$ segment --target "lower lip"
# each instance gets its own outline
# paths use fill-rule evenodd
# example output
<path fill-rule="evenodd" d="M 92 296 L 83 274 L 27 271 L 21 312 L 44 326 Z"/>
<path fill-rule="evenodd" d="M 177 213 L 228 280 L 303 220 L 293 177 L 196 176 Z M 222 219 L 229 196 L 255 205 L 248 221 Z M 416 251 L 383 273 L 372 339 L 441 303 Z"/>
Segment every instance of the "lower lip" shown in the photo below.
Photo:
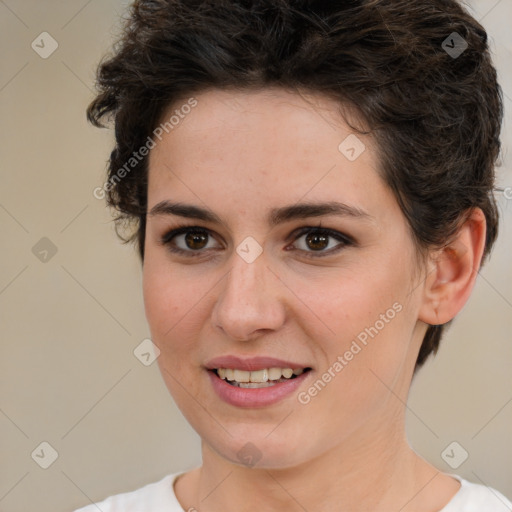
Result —
<path fill-rule="evenodd" d="M 261 388 L 242 388 L 228 384 L 226 380 L 220 378 L 212 370 L 207 371 L 213 387 L 218 396 L 223 400 L 233 406 L 249 408 L 252 407 L 263 407 L 274 404 L 296 391 L 308 376 L 311 370 L 305 372 L 293 379 L 267 387 Z"/>

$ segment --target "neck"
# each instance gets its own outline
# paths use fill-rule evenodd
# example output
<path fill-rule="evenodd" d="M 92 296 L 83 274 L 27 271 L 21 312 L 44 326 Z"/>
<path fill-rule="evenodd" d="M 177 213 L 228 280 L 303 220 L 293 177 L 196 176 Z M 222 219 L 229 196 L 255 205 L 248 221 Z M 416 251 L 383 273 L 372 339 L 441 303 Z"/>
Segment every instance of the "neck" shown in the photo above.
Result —
<path fill-rule="evenodd" d="M 430 478 L 435 477 L 436 471 L 415 454 L 408 444 L 403 427 L 403 411 L 383 428 L 383 417 L 367 423 L 364 428 L 315 458 L 289 468 L 247 468 L 230 462 L 219 455 L 203 442 L 203 466 L 197 470 L 194 496 L 195 508 L 207 512 L 246 510 L 249 503 L 269 512 L 286 511 L 360 511 L 419 510 L 417 503 L 413 506 L 414 497 Z"/>

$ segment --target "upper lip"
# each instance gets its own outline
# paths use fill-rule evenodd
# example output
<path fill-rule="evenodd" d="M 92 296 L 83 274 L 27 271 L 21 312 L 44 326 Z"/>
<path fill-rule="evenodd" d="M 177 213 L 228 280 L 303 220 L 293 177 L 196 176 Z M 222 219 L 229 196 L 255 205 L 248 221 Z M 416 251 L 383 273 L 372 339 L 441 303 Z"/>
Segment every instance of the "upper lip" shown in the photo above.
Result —
<path fill-rule="evenodd" d="M 264 356 L 245 358 L 239 357 L 232 355 L 227 355 L 214 358 L 208 361 L 204 366 L 209 370 L 221 368 L 228 368 L 249 371 L 256 371 L 268 368 L 289 368 L 293 369 L 302 368 L 308 368 L 308 366 L 303 364 Z"/>

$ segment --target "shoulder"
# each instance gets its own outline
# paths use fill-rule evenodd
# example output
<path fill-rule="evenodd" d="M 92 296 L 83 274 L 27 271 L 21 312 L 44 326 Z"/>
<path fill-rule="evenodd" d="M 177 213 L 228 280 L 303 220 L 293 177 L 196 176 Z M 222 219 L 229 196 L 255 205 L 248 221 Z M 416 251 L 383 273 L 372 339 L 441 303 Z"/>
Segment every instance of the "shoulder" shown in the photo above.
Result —
<path fill-rule="evenodd" d="M 497 490 L 487 486 L 470 482 L 456 475 L 451 475 L 461 482 L 461 488 L 453 498 L 440 512 L 512 512 L 512 502 Z"/>
<path fill-rule="evenodd" d="M 103 512 L 159 512 L 163 510 L 167 512 L 183 512 L 175 495 L 173 485 L 174 481 L 181 473 L 174 473 L 166 476 L 160 480 L 146 485 L 136 490 L 111 496 L 100 502 L 94 503 L 74 511 L 75 512 L 98 512 L 99 509 Z"/>

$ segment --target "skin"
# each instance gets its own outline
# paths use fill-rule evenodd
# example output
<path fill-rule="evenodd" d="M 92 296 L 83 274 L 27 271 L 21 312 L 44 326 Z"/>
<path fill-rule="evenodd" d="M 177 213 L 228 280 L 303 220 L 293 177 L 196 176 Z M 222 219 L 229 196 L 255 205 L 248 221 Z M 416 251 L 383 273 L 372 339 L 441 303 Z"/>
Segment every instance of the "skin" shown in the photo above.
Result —
<path fill-rule="evenodd" d="M 153 340 L 161 352 L 158 361 L 164 381 L 183 414 L 202 438 L 203 465 L 178 478 L 174 490 L 184 510 L 215 511 L 289 510 L 328 511 L 439 511 L 459 489 L 460 484 L 416 455 L 407 442 L 405 431 L 405 406 L 417 355 L 428 323 L 443 323 L 454 317 L 469 297 L 482 256 L 486 222 L 480 209 L 474 210 L 454 241 L 443 250 L 432 251 L 424 266 L 419 264 L 409 227 L 394 197 L 380 177 L 378 153 L 370 136 L 357 135 L 367 148 L 354 162 L 347 159 L 337 147 L 352 132 L 339 115 L 337 104 L 322 96 L 275 89 L 245 92 L 213 89 L 196 96 L 197 106 L 151 150 L 149 162 L 148 211 L 164 199 L 210 209 L 220 217 L 220 223 L 168 215 L 148 215 L 143 270 L 144 302 Z M 358 334 L 371 326 L 397 302 L 402 310 L 307 404 L 300 403 L 295 392 L 271 407 L 241 408 L 224 403 L 215 393 L 203 365 L 213 357 L 229 354 L 245 357 L 261 355 L 297 361 L 312 369 L 298 391 L 305 391 L 347 351 Z M 305 202 L 339 201 L 368 213 L 364 218 L 334 215 L 290 220 L 273 227 L 266 222 L 270 209 Z M 321 225 L 354 238 L 355 243 L 333 253 L 340 241 L 328 237 L 321 256 L 307 236 L 292 236 L 300 227 Z M 169 243 L 190 252 L 180 256 L 161 243 L 163 235 L 181 225 L 201 227 L 209 233 L 203 244 L 187 246 L 184 234 Z M 253 237 L 264 251 L 253 263 L 247 263 L 235 250 L 247 236 Z M 254 467 L 243 466 L 236 453 L 250 441 L 262 456 Z"/>

